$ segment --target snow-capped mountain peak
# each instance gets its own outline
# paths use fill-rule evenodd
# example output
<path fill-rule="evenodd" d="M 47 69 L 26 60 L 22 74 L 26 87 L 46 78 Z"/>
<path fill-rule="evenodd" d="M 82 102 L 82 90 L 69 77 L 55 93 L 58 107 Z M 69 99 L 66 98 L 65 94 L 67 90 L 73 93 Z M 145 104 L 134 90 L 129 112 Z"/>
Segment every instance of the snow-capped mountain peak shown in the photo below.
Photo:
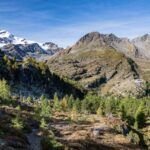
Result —
<path fill-rule="evenodd" d="M 4 37 L 9 38 L 10 38 L 14 36 L 7 31 L 5 30 L 0 30 L 0 38 L 6 38 Z"/>
<path fill-rule="evenodd" d="M 58 45 L 54 44 L 56 43 L 50 42 L 45 42 L 45 43 L 41 45 L 43 49 L 47 49 L 45 50 L 52 49 L 58 49 Z"/>
<path fill-rule="evenodd" d="M 27 44 L 36 43 L 33 41 L 26 40 L 25 38 L 23 38 L 15 36 L 9 32 L 5 30 L 0 30 L 0 47 L 2 47 L 8 44 Z"/>
<path fill-rule="evenodd" d="M 15 57 L 19 60 L 23 59 L 24 58 L 29 56 L 34 57 L 38 59 L 40 56 L 40 59 L 46 56 L 46 57 L 49 56 L 54 55 L 54 54 L 59 52 L 59 51 L 63 50 L 62 48 L 58 47 L 59 46 L 51 42 L 41 43 L 36 42 L 28 40 L 24 38 L 18 37 L 5 30 L 0 30 L 0 46 L 1 50 L 5 52 L 10 58 Z"/>

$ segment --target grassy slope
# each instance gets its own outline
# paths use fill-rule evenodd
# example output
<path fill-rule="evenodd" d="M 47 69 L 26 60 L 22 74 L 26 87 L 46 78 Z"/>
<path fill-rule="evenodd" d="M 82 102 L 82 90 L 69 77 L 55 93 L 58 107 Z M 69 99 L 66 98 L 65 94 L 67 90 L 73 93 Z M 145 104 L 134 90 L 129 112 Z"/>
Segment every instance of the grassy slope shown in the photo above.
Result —
<path fill-rule="evenodd" d="M 77 50 L 77 51 L 70 49 L 72 50 L 68 53 L 64 53 L 60 55 L 58 55 L 49 60 L 48 64 L 51 69 L 58 74 L 62 76 L 65 76 L 76 81 L 77 81 L 83 86 L 89 89 L 93 89 L 97 91 L 101 91 L 102 94 L 106 94 L 109 92 L 120 94 L 117 89 L 118 89 L 123 93 L 129 89 L 124 89 L 122 84 L 129 86 L 130 91 L 126 93 L 130 93 L 133 89 L 135 89 L 134 79 L 136 78 L 140 78 L 139 72 L 135 63 L 129 59 L 124 55 L 121 53 L 117 52 L 113 49 L 109 47 L 107 50 L 102 49 L 104 50 L 99 49 L 95 50 Z M 133 82 L 129 82 L 129 81 L 133 80 Z M 117 85 L 117 87 L 114 86 Z"/>

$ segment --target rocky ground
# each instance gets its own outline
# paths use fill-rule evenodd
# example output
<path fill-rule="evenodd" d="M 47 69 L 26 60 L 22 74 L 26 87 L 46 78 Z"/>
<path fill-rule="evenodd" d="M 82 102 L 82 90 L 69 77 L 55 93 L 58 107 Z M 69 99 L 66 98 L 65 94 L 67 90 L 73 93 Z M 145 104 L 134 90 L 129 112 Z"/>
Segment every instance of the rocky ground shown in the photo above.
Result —
<path fill-rule="evenodd" d="M 57 140 L 61 142 L 68 147 L 75 149 L 79 149 L 86 150 L 87 148 L 92 150 L 103 149 L 113 150 L 114 149 L 124 150 L 125 149 L 141 149 L 137 146 L 131 144 L 129 139 L 124 136 L 122 134 L 115 131 L 112 124 L 105 118 L 95 115 L 84 115 L 82 116 L 78 115 L 80 116 L 75 116 L 75 118 L 76 122 L 68 123 L 68 121 L 64 120 L 64 116 L 57 116 L 57 121 L 54 122 L 49 124 L 49 126 L 57 131 L 55 136 Z"/>
<path fill-rule="evenodd" d="M 48 119 L 48 125 L 46 133 L 52 131 L 56 140 L 57 141 L 63 144 L 63 149 L 68 150 L 77 150 L 75 149 L 84 150 L 100 150 L 98 149 L 105 150 L 129 150 L 131 149 L 138 150 L 141 148 L 135 144 L 131 144 L 130 139 L 123 135 L 122 129 L 116 129 L 113 127 L 121 127 L 122 125 L 126 126 L 126 124 L 120 120 L 111 116 L 104 118 L 100 116 L 96 115 L 84 115 L 72 113 L 61 112 L 61 113 L 56 112 L 52 114 L 52 118 Z M 45 133 L 39 128 L 40 124 L 39 123 L 38 118 L 35 118 L 33 110 L 33 105 L 28 105 L 24 103 L 14 102 L 16 103 L 9 106 L 1 106 L 0 109 L 0 150 L 16 150 L 14 149 L 23 150 L 42 150 L 41 141 L 45 137 Z M 21 115 L 24 120 L 25 129 L 22 131 L 16 129 L 11 126 L 11 118 L 15 116 L 19 112 L 16 108 L 19 104 L 21 107 Z"/>

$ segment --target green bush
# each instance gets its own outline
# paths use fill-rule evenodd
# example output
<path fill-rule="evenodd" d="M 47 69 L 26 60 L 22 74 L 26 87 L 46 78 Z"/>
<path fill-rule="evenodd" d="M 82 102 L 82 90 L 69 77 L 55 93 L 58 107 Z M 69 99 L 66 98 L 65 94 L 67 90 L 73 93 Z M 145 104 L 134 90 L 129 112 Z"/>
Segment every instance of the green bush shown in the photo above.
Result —
<path fill-rule="evenodd" d="M 55 140 L 54 138 L 45 138 L 41 140 L 42 149 L 45 150 L 62 150 L 63 149 L 63 145 Z"/>
<path fill-rule="evenodd" d="M 27 103 L 32 103 L 33 101 L 31 96 L 28 96 L 26 100 Z"/>
<path fill-rule="evenodd" d="M 104 115 L 104 111 L 100 108 L 102 107 L 99 107 L 96 113 L 97 113 L 97 115 L 103 116 Z"/>
<path fill-rule="evenodd" d="M 131 142 L 135 144 L 139 144 L 140 140 L 139 136 L 137 135 L 139 134 L 137 134 L 132 131 L 130 131 L 128 135 L 127 135 Z"/>
<path fill-rule="evenodd" d="M 95 96 L 90 94 L 88 94 L 82 102 L 81 104 L 81 108 L 82 112 L 96 113 L 97 109 L 99 108 L 100 102 L 100 97 Z"/>
<path fill-rule="evenodd" d="M 21 110 L 21 109 L 20 105 L 17 105 L 15 109 L 20 112 Z"/>

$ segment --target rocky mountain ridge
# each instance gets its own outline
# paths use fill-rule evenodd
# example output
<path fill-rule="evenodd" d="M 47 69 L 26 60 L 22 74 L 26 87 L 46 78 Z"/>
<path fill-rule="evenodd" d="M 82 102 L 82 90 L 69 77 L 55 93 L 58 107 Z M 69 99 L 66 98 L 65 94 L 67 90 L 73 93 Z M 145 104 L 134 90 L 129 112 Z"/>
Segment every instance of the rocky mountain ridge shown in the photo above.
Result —
<path fill-rule="evenodd" d="M 120 38 L 113 34 L 102 34 L 98 32 L 92 32 L 90 33 L 89 33 L 84 36 L 71 48 L 73 53 L 73 49 L 76 49 L 76 52 L 78 49 L 82 49 L 82 48 L 87 50 L 92 48 L 92 50 L 96 49 L 98 46 L 98 48 L 103 46 L 105 47 L 106 45 L 112 47 L 119 52 L 121 52 L 128 56 L 128 57 L 135 58 L 143 58 L 150 59 L 150 35 L 147 34 L 143 36 L 135 38 L 136 39 L 131 40 L 127 38 Z"/>
<path fill-rule="evenodd" d="M 113 95 L 119 95 L 123 96 L 132 95 L 137 96 L 140 94 L 144 95 L 145 82 L 143 78 L 140 73 L 139 69 L 135 62 L 130 58 L 125 55 L 126 49 L 124 53 L 120 50 L 113 47 L 120 47 L 120 42 L 125 41 L 131 44 L 128 40 L 124 39 L 120 39 L 113 35 L 112 34 L 108 35 L 101 34 L 97 32 L 93 32 L 88 34 L 87 34 L 77 41 L 76 44 L 53 57 L 48 61 L 48 65 L 53 71 L 62 76 L 65 76 L 82 84 L 86 89 L 93 90 L 98 93 L 104 95 L 110 94 Z M 134 49 L 132 52 L 134 55 Z"/>
<path fill-rule="evenodd" d="M 107 44 L 108 46 L 112 47 L 118 51 L 123 53 L 127 56 L 133 58 L 139 58 L 150 59 L 150 35 L 148 34 L 143 35 L 138 37 L 131 40 L 127 38 L 120 38 L 113 34 L 102 34 L 98 32 L 91 32 L 82 37 L 75 45 L 75 46 L 76 47 L 72 46 L 72 49 L 76 49 L 77 52 L 78 48 L 83 49 L 81 48 L 85 49 L 92 48 L 92 50 L 96 49 L 96 47 L 101 47 L 103 44 L 103 49 Z M 57 45 L 54 43 L 50 42 L 40 43 L 34 41 L 26 40 L 28 39 L 18 37 L 4 30 L 0 30 L 0 48 L 5 51 L 6 50 L 8 55 L 8 50 L 10 56 L 16 56 L 11 52 L 15 50 L 16 49 L 10 49 L 10 47 L 16 47 L 15 45 L 22 45 L 22 52 L 23 50 L 25 54 L 27 49 L 23 47 L 28 47 L 28 46 L 33 48 L 35 52 L 34 53 L 31 51 L 27 54 L 24 56 L 32 56 L 36 58 L 43 57 L 46 55 L 50 56 L 63 50 L 63 48 L 61 48 Z M 80 42 L 82 46 L 83 47 L 80 47 Z M 39 49 L 41 49 L 40 52 L 39 54 Z M 43 55 L 38 55 L 40 54 L 45 54 Z M 50 58 L 48 57 L 46 56 L 46 58 Z M 8 49 L 5 48 L 9 47 Z M 42 50 L 43 53 L 41 53 Z"/>
<path fill-rule="evenodd" d="M 50 42 L 40 43 L 34 41 L 26 40 L 25 38 L 21 38 L 16 36 L 12 34 L 7 31 L 3 30 L 0 30 L 0 48 L 10 57 L 16 57 L 16 59 L 20 60 L 24 59 L 24 58 L 29 56 L 33 57 L 37 59 L 47 56 L 49 56 L 53 55 L 58 52 L 64 49 L 59 47 L 54 43 Z"/>

